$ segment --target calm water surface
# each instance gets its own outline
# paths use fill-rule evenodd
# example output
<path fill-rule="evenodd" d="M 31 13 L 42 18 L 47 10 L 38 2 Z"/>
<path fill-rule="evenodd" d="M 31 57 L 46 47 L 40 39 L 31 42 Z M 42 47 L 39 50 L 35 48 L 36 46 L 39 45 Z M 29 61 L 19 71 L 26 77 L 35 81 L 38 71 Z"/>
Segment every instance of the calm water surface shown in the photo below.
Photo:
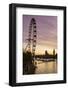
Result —
<path fill-rule="evenodd" d="M 52 61 L 45 61 L 35 60 L 36 67 L 35 72 L 35 74 L 44 74 L 53 73 L 57 73 L 57 61 L 56 60 Z"/>

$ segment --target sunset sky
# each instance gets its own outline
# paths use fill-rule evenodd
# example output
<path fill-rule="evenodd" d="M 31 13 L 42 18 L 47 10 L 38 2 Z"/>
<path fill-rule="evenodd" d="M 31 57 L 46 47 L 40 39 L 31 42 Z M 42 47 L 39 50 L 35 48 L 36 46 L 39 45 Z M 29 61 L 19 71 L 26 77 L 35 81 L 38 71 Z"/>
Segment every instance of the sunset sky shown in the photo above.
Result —
<path fill-rule="evenodd" d="M 29 25 L 32 18 L 35 18 L 37 27 L 37 41 L 36 50 L 36 54 L 45 54 L 45 50 L 47 50 L 51 55 L 53 53 L 53 49 L 55 49 L 57 53 L 57 16 L 39 16 L 33 15 L 35 16 L 31 15 L 23 15 L 23 36 L 24 40 L 23 38 L 24 45 L 24 49 L 26 47 L 27 43 L 26 39 L 28 38 Z"/>

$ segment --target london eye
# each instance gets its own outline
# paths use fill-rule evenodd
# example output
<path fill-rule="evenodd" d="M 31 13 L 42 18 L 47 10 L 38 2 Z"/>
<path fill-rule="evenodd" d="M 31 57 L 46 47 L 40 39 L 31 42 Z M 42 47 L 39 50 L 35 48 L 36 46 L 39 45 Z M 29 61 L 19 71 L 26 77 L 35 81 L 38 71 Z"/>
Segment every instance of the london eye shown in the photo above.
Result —
<path fill-rule="evenodd" d="M 33 17 L 30 22 L 28 32 L 28 36 L 27 41 L 28 41 L 27 45 L 25 49 L 26 51 L 31 52 L 31 53 L 34 58 L 36 49 L 37 37 L 37 30 L 36 21 Z"/>

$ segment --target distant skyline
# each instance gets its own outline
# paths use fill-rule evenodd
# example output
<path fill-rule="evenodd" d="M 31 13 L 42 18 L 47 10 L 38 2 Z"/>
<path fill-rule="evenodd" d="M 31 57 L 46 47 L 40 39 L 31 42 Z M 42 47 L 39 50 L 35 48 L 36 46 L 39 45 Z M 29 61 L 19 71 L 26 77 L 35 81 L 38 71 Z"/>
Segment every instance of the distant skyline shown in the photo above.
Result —
<path fill-rule="evenodd" d="M 24 40 L 23 38 L 24 45 L 24 49 L 26 47 L 27 43 L 26 39 L 28 38 L 29 25 L 32 18 L 35 18 L 37 27 L 37 43 L 36 50 L 36 54 L 45 54 L 45 50 L 49 51 L 47 52 L 51 54 L 53 53 L 53 49 L 55 49 L 57 53 L 57 16 L 43 16 L 29 15 L 24 15 L 22 16 L 23 18 L 23 36 Z"/>

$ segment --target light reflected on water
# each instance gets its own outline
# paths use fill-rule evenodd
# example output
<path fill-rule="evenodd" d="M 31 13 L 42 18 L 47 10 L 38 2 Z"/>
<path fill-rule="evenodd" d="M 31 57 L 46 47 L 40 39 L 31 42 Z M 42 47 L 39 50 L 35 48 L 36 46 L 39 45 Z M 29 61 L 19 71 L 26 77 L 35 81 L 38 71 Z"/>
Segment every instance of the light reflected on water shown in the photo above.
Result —
<path fill-rule="evenodd" d="M 36 65 L 35 74 L 46 74 L 53 73 L 57 73 L 57 61 L 56 60 L 52 61 L 43 61 L 35 60 Z"/>

